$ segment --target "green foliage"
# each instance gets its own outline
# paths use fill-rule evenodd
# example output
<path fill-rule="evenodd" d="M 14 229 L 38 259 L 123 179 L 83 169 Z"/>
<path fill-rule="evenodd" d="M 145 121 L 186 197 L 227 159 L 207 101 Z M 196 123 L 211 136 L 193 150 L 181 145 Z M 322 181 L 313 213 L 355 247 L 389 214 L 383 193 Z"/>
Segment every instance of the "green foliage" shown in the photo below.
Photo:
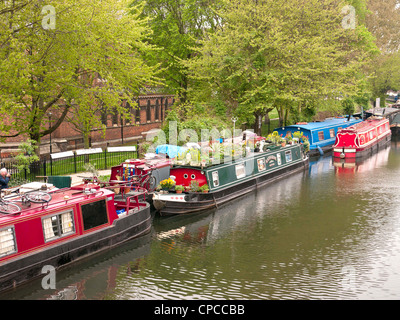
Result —
<path fill-rule="evenodd" d="M 188 142 L 197 142 L 201 141 L 202 135 L 202 130 L 208 130 L 210 131 L 214 129 L 219 131 L 228 128 L 225 118 L 215 115 L 213 108 L 202 104 L 191 104 L 188 103 L 184 104 L 175 104 L 168 112 L 162 130 L 164 131 L 167 141 L 169 141 L 170 125 L 171 122 L 175 122 L 178 136 L 178 145 L 182 145 Z"/>
<path fill-rule="evenodd" d="M 362 68 L 377 51 L 373 42 L 373 38 L 364 25 L 360 24 L 354 29 L 345 29 L 341 27 L 343 2 L 335 0 L 317 1 L 319 0 L 286 2 L 269 0 L 255 3 L 251 1 L 225 0 L 223 8 L 218 11 L 222 21 L 221 27 L 204 39 L 196 57 L 186 62 L 185 66 L 189 69 L 191 77 L 199 84 L 198 90 L 204 90 L 204 94 L 197 93 L 195 98 L 224 101 L 230 115 L 238 111 L 242 120 L 247 122 L 270 111 L 276 105 L 281 119 L 286 118 L 289 111 L 293 108 L 292 103 L 297 104 L 298 113 L 309 119 L 317 111 L 316 101 L 343 96 L 356 95 L 363 80 Z M 360 0 L 358 11 L 363 12 L 364 2 Z"/>
<path fill-rule="evenodd" d="M 176 93 L 182 102 L 186 102 L 186 97 L 187 91 L 191 85 L 187 76 L 187 69 L 180 61 L 190 59 L 195 55 L 195 48 L 199 46 L 199 40 L 202 39 L 206 30 L 212 31 L 218 21 L 213 8 L 218 7 L 219 0 L 215 1 L 187 0 L 147 0 L 142 11 L 142 16 L 148 19 L 149 25 L 153 32 L 147 37 L 147 41 L 158 48 L 158 50 L 149 52 L 146 56 L 146 59 L 155 65 L 159 64 L 168 90 L 172 93 Z M 143 0 L 133 0 L 132 4 L 142 4 Z"/>
<path fill-rule="evenodd" d="M 83 165 L 85 172 L 87 172 L 91 173 L 93 177 L 97 177 L 99 176 L 99 172 L 96 168 L 96 164 L 94 163 L 86 163 Z"/>
<path fill-rule="evenodd" d="M 36 141 L 28 139 L 27 141 L 23 142 L 19 145 L 19 150 L 18 154 L 13 158 L 16 162 L 16 168 L 20 171 L 26 170 L 27 173 L 30 173 L 30 165 L 35 162 L 40 160 L 38 156 L 36 155 L 35 151 L 38 147 Z"/>
<path fill-rule="evenodd" d="M 342 101 L 343 112 L 348 115 L 350 115 L 354 113 L 355 112 L 355 108 L 354 101 L 351 99 L 347 98 Z"/>
<path fill-rule="evenodd" d="M 128 9 L 129 0 L 113 1 L 69 0 L 49 0 L 45 4 L 54 6 L 56 13 L 56 22 L 55 29 L 44 29 L 41 21 L 47 17 L 41 13 L 42 7 L 35 1 L 27 1 L 21 10 L 13 10 L 12 4 L 23 1 L 0 1 L 0 12 L 4 12 L 0 20 L 0 116 L 15 120 L 12 124 L 0 123 L 0 132 L 3 137 L 24 134 L 39 142 L 41 137 L 52 132 L 65 120 L 68 113 L 72 112 L 70 119 L 80 132 L 86 133 L 95 126 L 99 126 L 99 107 L 106 112 L 115 111 L 128 118 L 128 111 L 121 106 L 121 101 L 126 100 L 135 107 L 134 98 L 145 84 L 152 85 L 156 83 L 155 74 L 156 67 L 147 67 L 142 55 L 153 48 L 143 41 L 150 31 L 146 20 L 139 18 L 140 7 Z M 48 112 L 54 113 L 52 127 L 48 128 Z"/>

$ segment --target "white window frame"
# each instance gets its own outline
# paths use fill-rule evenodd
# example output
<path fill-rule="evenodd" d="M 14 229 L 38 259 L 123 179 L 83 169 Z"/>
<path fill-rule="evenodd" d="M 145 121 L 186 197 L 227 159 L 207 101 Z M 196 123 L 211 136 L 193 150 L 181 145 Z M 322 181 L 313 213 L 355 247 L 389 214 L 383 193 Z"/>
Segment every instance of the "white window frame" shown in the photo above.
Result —
<path fill-rule="evenodd" d="M 286 163 L 291 162 L 292 160 L 292 154 L 291 150 L 289 150 L 285 152 L 285 157 Z"/>
<path fill-rule="evenodd" d="M 214 187 L 218 187 L 219 185 L 219 178 L 218 171 L 214 171 L 213 173 L 212 171 L 212 179 Z"/>
<path fill-rule="evenodd" d="M 258 170 L 259 172 L 267 170 L 266 169 L 266 163 L 264 158 L 259 158 L 261 159 L 257 159 Z"/>
<path fill-rule="evenodd" d="M 55 214 L 43 217 L 42 222 L 43 233 L 45 241 L 46 242 L 52 241 L 71 234 L 75 233 L 75 222 L 73 209 L 72 209 L 61 212 Z M 70 219 L 67 218 L 66 214 L 70 214 Z M 65 226 L 66 223 L 71 223 L 71 225 Z M 56 227 L 56 230 L 53 229 Z M 57 234 L 54 233 L 57 232 Z"/>
<path fill-rule="evenodd" d="M 239 164 L 235 166 L 235 170 L 237 179 L 244 178 L 246 175 L 245 167 L 243 163 L 241 164 Z"/>
<path fill-rule="evenodd" d="M 15 234 L 15 230 L 14 226 L 10 226 L 0 229 L 0 257 L 2 257 L 10 255 L 17 252 L 17 246 Z M 7 248 L 11 248 L 8 251 Z"/>

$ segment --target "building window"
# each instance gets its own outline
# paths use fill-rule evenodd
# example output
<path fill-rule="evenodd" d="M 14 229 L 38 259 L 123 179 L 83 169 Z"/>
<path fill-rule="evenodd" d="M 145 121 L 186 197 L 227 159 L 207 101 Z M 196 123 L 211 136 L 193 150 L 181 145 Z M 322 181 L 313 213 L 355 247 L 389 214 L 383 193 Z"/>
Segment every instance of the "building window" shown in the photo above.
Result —
<path fill-rule="evenodd" d="M 149 122 L 151 121 L 151 105 L 150 100 L 151 99 L 147 100 L 146 116 L 146 121 Z"/>
<path fill-rule="evenodd" d="M 287 151 L 285 152 L 285 156 L 286 162 L 288 162 L 292 161 L 292 154 L 290 149 L 289 151 Z"/>
<path fill-rule="evenodd" d="M 10 227 L 0 230 L 0 257 L 2 257 L 16 252 L 17 251 L 16 246 L 15 235 L 14 228 L 13 227 Z"/>
<path fill-rule="evenodd" d="M 43 229 L 45 241 L 53 240 L 74 232 L 74 225 L 73 212 L 72 210 L 62 213 L 48 217 L 42 219 Z"/>
<path fill-rule="evenodd" d="M 101 201 L 92 202 L 81 206 L 82 214 L 84 229 L 86 231 L 104 224 L 108 223 L 108 218 L 106 206 L 106 200 L 99 200 Z"/>
<path fill-rule="evenodd" d="M 241 178 L 245 177 L 246 175 L 245 171 L 245 167 L 244 164 L 238 164 L 240 165 L 236 165 L 235 169 L 236 171 L 236 175 L 238 179 Z"/>
<path fill-rule="evenodd" d="M 112 115 L 112 124 L 113 126 L 117 126 L 118 124 L 118 113 L 115 109 L 114 112 Z"/>
<path fill-rule="evenodd" d="M 155 120 L 159 120 L 160 118 L 160 108 L 159 101 L 160 100 L 156 99 L 155 110 Z"/>
<path fill-rule="evenodd" d="M 136 123 L 140 123 L 141 122 L 140 111 L 140 107 L 138 106 L 135 110 L 135 121 Z"/>
<path fill-rule="evenodd" d="M 107 112 L 104 110 L 102 110 L 101 113 L 101 123 L 106 126 L 107 126 Z"/>
<path fill-rule="evenodd" d="M 319 141 L 323 141 L 324 139 L 324 132 L 323 131 L 319 131 L 318 134 Z"/>
<path fill-rule="evenodd" d="M 335 136 L 335 130 L 333 129 L 331 129 L 329 130 L 330 134 L 330 138 L 334 138 Z"/>
<path fill-rule="evenodd" d="M 212 176 L 213 184 L 215 187 L 219 186 L 219 180 L 218 171 L 214 171 L 213 173 L 212 171 Z"/>

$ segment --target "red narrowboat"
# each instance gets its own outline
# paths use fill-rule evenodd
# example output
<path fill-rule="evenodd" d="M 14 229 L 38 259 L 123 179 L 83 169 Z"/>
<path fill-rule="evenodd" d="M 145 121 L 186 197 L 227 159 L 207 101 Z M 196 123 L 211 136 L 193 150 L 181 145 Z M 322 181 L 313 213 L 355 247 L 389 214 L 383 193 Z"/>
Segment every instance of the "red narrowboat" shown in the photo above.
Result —
<path fill-rule="evenodd" d="M 116 183 L 133 183 L 147 190 L 149 194 L 154 191 L 157 185 L 163 180 L 170 176 L 171 161 L 170 160 L 160 156 L 156 156 L 150 159 L 128 159 L 118 165 L 111 168 L 110 184 L 113 185 Z"/>
<path fill-rule="evenodd" d="M 0 200 L 0 290 L 10 289 L 35 278 L 41 277 L 44 266 L 51 266 L 56 270 L 61 267 L 100 251 L 111 248 L 125 241 L 147 234 L 151 229 L 151 221 L 150 206 L 144 199 L 147 191 L 137 188 L 126 193 L 119 192 L 118 197 L 112 189 L 116 187 L 101 187 L 97 184 L 87 182 L 73 187 L 60 189 L 55 188 L 44 191 L 36 190 L 23 193 L 5 195 Z"/>
<path fill-rule="evenodd" d="M 369 155 L 380 147 L 384 146 L 390 142 L 391 138 L 391 132 L 388 119 L 375 119 L 370 118 L 362 122 L 338 131 L 333 149 L 333 155 L 335 158 L 346 159 L 354 159 Z"/>

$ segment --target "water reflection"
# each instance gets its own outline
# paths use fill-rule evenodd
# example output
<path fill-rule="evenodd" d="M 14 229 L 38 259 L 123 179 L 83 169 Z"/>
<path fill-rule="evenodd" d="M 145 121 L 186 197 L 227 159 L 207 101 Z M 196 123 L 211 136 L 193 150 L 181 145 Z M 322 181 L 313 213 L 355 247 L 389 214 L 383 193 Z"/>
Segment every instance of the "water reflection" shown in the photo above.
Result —
<path fill-rule="evenodd" d="M 57 291 L 51 292 L 35 289 L 14 293 L 14 298 L 42 299 L 46 298 L 109 299 L 400 299 L 400 192 L 397 178 L 400 173 L 400 143 L 393 142 L 391 147 L 383 150 L 351 168 L 335 165 L 331 157 L 323 157 L 311 163 L 309 171 L 297 174 L 276 182 L 213 211 L 190 216 L 164 217 L 154 217 L 154 231 L 144 243 L 131 243 L 87 263 L 57 275 Z"/>

